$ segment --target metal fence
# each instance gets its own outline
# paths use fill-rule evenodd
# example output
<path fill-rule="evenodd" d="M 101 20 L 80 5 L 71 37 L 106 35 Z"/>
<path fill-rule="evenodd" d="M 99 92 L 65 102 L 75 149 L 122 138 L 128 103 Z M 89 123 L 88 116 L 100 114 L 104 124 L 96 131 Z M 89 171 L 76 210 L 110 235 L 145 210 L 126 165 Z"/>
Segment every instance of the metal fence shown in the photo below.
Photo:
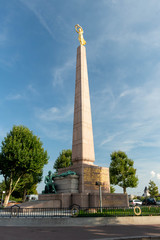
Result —
<path fill-rule="evenodd" d="M 136 206 L 137 207 L 121 208 L 104 208 L 106 207 L 100 208 L 81 208 L 77 206 L 73 206 L 71 209 L 65 208 L 21 208 L 18 206 L 13 206 L 10 208 L 1 208 L 0 211 L 0 217 L 15 218 L 51 218 L 82 217 L 115 217 L 136 216 L 160 216 L 160 206 L 144 206 L 140 207 Z"/>
<path fill-rule="evenodd" d="M 44 218 L 49 217 L 47 218 L 58 217 L 71 217 L 71 211 L 70 209 L 62 208 L 64 209 L 52 208 L 23 208 L 13 207 L 11 208 L 4 208 L 0 209 L 0 217 L 6 217 L 13 218 L 11 217 L 28 218 L 38 218 L 42 217 Z"/>
<path fill-rule="evenodd" d="M 134 206 L 136 207 L 120 208 L 96 208 L 84 209 L 80 208 L 78 213 L 74 213 L 79 217 L 118 217 L 135 216 L 160 216 L 160 206 Z"/>

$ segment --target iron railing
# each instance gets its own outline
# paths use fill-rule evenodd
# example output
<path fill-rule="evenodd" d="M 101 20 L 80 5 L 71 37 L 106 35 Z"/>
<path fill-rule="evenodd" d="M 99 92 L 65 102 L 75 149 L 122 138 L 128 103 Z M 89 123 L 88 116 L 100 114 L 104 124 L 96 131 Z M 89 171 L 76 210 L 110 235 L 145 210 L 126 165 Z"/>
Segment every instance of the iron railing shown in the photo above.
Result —
<path fill-rule="evenodd" d="M 136 216 L 160 216 L 160 206 L 144 206 L 138 207 L 120 208 L 114 207 L 116 208 L 110 208 L 106 207 L 100 208 L 82 208 L 77 206 L 73 206 L 71 209 L 67 208 L 19 208 L 21 207 L 15 205 L 10 208 L 0 208 L 0 217 L 6 217 L 10 218 L 14 217 L 23 218 L 48 218 L 79 217 L 115 217 Z"/>
<path fill-rule="evenodd" d="M 0 217 L 19 217 L 32 218 L 41 217 L 45 218 L 46 217 L 50 218 L 55 217 L 71 217 L 71 210 L 70 210 L 66 208 L 61 209 L 55 208 L 23 208 L 14 207 L 10 208 L 4 208 L 0 209 Z"/>
<path fill-rule="evenodd" d="M 127 207 L 121 208 L 117 207 L 111 208 L 92 208 L 86 209 L 80 208 L 78 213 L 75 214 L 79 217 L 119 217 L 136 216 L 160 216 L 160 206 L 137 206 L 135 207 L 131 207 L 125 208 Z"/>

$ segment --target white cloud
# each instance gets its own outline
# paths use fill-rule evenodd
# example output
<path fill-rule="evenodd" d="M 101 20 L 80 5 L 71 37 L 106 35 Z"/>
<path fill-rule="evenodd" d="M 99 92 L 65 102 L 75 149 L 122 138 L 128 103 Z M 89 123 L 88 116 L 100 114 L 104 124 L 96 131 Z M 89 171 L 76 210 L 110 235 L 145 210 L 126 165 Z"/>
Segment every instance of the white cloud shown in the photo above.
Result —
<path fill-rule="evenodd" d="M 24 97 L 20 94 L 17 94 L 13 95 L 15 94 L 11 94 L 6 97 L 7 100 L 18 100 L 23 98 Z"/>
<path fill-rule="evenodd" d="M 33 95 L 37 95 L 39 94 L 37 90 L 36 91 L 36 87 L 35 89 L 32 84 L 27 85 L 29 86 L 23 88 L 23 90 L 21 90 L 21 93 L 17 93 L 13 94 L 12 93 L 7 96 L 6 99 L 7 100 L 9 101 L 14 100 L 21 100 L 21 99 L 25 100 L 29 100 L 32 95 L 35 96 Z"/>
<path fill-rule="evenodd" d="M 53 38 L 55 38 L 55 35 L 53 31 L 50 26 L 52 24 L 48 24 L 46 12 L 45 14 L 44 10 L 45 8 L 43 6 L 43 2 L 41 7 L 41 1 L 39 1 L 37 5 L 35 1 L 30 1 L 20 0 L 23 4 L 27 6 L 35 15 L 39 21 L 40 23 L 52 37 Z M 53 3 L 52 6 L 49 6 L 53 8 Z"/>
<path fill-rule="evenodd" d="M 91 35 L 93 39 L 89 39 L 91 47 L 92 58 L 95 59 L 94 56 L 100 55 L 100 53 L 105 52 L 105 48 L 108 49 L 107 45 L 113 44 L 116 50 L 120 51 L 120 53 L 117 52 L 117 58 L 119 57 L 118 55 L 121 54 L 121 58 L 124 54 L 126 55 L 131 49 L 135 49 L 135 54 L 139 51 L 145 51 L 146 55 L 153 50 L 160 48 L 160 34 L 159 17 L 157 14 L 158 8 L 160 11 L 160 6 L 158 1 L 131 1 L 133 2 L 123 0 L 119 1 L 108 1 L 104 0 L 100 8 L 101 10 L 101 14 L 98 21 L 94 22 L 94 24 L 96 31 Z M 107 11 L 110 14 L 106 14 Z M 105 54 L 108 54 L 107 50 Z M 113 50 L 114 53 L 114 47 Z"/>
<path fill-rule="evenodd" d="M 95 98 L 96 109 L 94 108 L 96 119 L 101 119 L 101 123 L 103 119 L 108 119 L 106 123 L 113 127 L 108 131 L 103 131 L 103 140 L 102 138 L 100 146 L 107 145 L 111 146 L 115 146 L 120 149 L 120 148 L 130 150 L 137 147 L 160 147 L 160 141 L 158 132 L 160 131 L 160 110 L 159 106 L 160 100 L 160 86 L 157 80 L 159 77 L 159 66 L 152 70 L 156 70 L 152 76 L 148 76 L 151 80 L 143 84 L 144 85 L 139 87 L 127 86 L 123 87 L 123 83 L 119 90 L 119 94 L 110 86 L 104 89 L 96 95 L 100 97 Z"/>
<path fill-rule="evenodd" d="M 119 98 L 120 96 L 120 98 L 128 96 L 132 95 L 130 96 L 135 96 L 139 94 L 140 93 L 140 89 L 136 88 L 132 89 L 128 89 L 124 91 L 121 93 L 120 94 Z"/>
<path fill-rule="evenodd" d="M 61 13 L 57 14 L 57 8 L 56 10 L 57 2 L 55 5 L 53 2 L 49 1 L 45 1 L 41 0 L 37 1 L 29 0 L 20 0 L 21 2 L 22 3 L 35 15 L 39 22 L 43 27 L 55 41 L 63 41 L 63 37 L 65 36 L 65 39 L 68 39 L 66 32 L 70 31 L 70 26 L 67 21 L 64 20 L 62 16 L 66 17 L 64 13 L 63 15 Z M 62 10 L 63 12 L 63 7 Z M 58 35 L 57 33 L 58 31 Z"/>
<path fill-rule="evenodd" d="M 100 143 L 100 147 L 101 146 L 108 144 L 110 142 L 114 141 L 115 140 L 117 136 L 121 134 L 121 132 L 117 133 L 116 133 L 113 135 L 108 136 L 107 138 Z"/>
<path fill-rule="evenodd" d="M 64 143 L 64 141 L 70 141 L 70 145 L 71 145 L 71 141 L 72 135 L 70 131 L 69 132 L 68 128 L 60 128 L 59 125 L 52 125 L 54 124 L 47 126 L 49 125 L 38 123 L 36 124 L 38 129 L 40 129 L 40 130 L 45 136 L 46 137 L 50 139 L 57 140 L 59 140 Z M 63 149 L 63 146 L 62 147 Z"/>
<path fill-rule="evenodd" d="M 74 69 L 74 60 L 69 60 L 65 62 L 64 65 L 63 65 L 59 67 L 53 68 L 51 72 L 52 72 L 53 81 L 53 85 L 54 87 L 58 85 L 63 86 L 63 84 L 64 80 L 65 80 L 72 69 Z"/>
<path fill-rule="evenodd" d="M 130 111 L 131 108 L 132 110 L 131 115 L 133 115 L 134 119 L 138 117 L 138 118 L 142 120 L 151 119 L 159 119 L 160 115 L 160 107 L 159 109 L 160 96 L 159 91 L 160 93 L 160 87 L 152 85 L 153 86 L 145 86 L 144 84 L 144 86 L 137 88 L 128 89 L 120 94 L 120 99 L 126 97 L 126 100 L 127 101 L 129 100 L 128 104 L 125 106 L 128 107 L 124 110 Z M 130 97 L 130 99 L 127 98 L 128 97 Z M 117 103 L 121 104 L 120 102 Z"/>
<path fill-rule="evenodd" d="M 14 55 L 4 56 L 0 56 L 0 60 L 1 66 L 2 68 L 2 66 L 6 68 L 12 68 L 14 65 L 15 67 L 15 65 L 19 60 L 20 59 L 18 54 Z"/>
<path fill-rule="evenodd" d="M 32 86 L 34 85 L 30 84 L 29 84 L 27 88 L 30 92 L 37 95 L 38 93 L 37 89 Z"/>
<path fill-rule="evenodd" d="M 154 178 L 156 174 L 153 170 L 150 172 L 151 177 Z"/>
<path fill-rule="evenodd" d="M 37 109 L 36 112 L 36 117 L 39 118 L 39 119 L 47 122 L 52 121 L 60 121 L 58 122 L 63 121 L 61 122 L 65 121 L 69 121 L 72 120 L 73 116 L 73 106 L 66 106 L 64 107 L 59 108 L 55 107 L 52 107 L 48 109 Z"/>
<path fill-rule="evenodd" d="M 152 170 L 150 173 L 151 177 L 152 178 L 156 177 L 159 181 L 160 179 L 160 173 L 156 173 L 156 172 Z"/>
<path fill-rule="evenodd" d="M 113 32 L 109 34 L 110 33 L 106 34 L 105 39 L 99 39 L 98 41 L 102 42 L 100 43 L 102 44 L 108 40 L 110 40 L 114 42 L 117 42 L 121 44 L 124 44 L 133 42 L 141 44 L 143 48 L 146 47 L 155 48 L 159 48 L 160 46 L 160 33 L 159 35 L 160 29 L 159 29 L 148 32 L 144 33 L 134 32 L 129 32 L 125 30 L 120 32 L 113 33 Z"/>

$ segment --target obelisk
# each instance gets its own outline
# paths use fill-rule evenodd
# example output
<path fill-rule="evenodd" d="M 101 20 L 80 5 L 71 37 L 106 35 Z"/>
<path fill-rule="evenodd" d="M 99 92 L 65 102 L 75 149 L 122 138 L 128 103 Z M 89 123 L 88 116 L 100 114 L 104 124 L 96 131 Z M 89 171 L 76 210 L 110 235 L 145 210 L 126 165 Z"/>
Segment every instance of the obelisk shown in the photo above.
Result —
<path fill-rule="evenodd" d="M 83 31 L 82 27 L 77 24 L 75 27 L 78 34 L 80 45 L 77 49 L 76 74 L 75 94 L 74 107 L 73 137 L 72 142 L 72 163 L 74 164 L 66 168 L 59 169 L 58 172 L 60 174 L 70 170 L 75 172 L 79 178 L 78 183 L 78 193 L 74 193 L 72 197 L 77 204 L 81 206 L 87 206 L 88 196 L 87 194 L 95 193 L 99 195 L 98 190 L 96 183 L 98 181 L 102 183 L 102 191 L 109 192 L 110 190 L 109 172 L 109 168 L 101 167 L 94 164 L 95 159 L 94 146 L 92 124 L 91 109 L 89 89 L 88 76 L 87 64 L 86 55 L 86 50 L 85 46 L 86 42 L 83 37 Z M 80 203 L 76 202 L 78 201 L 83 201 Z"/>
<path fill-rule="evenodd" d="M 79 37 L 80 45 L 77 49 L 76 75 L 75 93 L 74 112 L 73 136 L 72 145 L 72 159 L 73 165 L 81 163 L 84 164 L 93 165 L 93 164 L 95 160 L 94 148 L 93 133 L 92 126 L 91 109 L 90 98 L 88 78 L 87 62 L 86 55 L 85 41 L 83 38 L 83 29 L 78 25 L 77 29 L 75 30 L 79 33 Z"/>

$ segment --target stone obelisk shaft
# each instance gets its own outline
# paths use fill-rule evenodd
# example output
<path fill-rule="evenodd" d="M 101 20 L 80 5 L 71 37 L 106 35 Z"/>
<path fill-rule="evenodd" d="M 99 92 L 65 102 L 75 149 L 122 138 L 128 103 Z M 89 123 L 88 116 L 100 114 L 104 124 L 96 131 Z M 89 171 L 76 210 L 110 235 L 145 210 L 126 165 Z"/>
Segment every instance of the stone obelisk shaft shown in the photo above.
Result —
<path fill-rule="evenodd" d="M 76 74 L 75 99 L 74 108 L 74 120 L 73 131 L 72 152 L 72 157 L 73 165 L 81 163 L 87 164 L 91 164 L 95 161 L 94 146 L 93 136 L 92 123 L 91 113 L 90 98 L 89 90 L 88 77 L 87 63 L 86 56 L 86 49 L 84 46 L 80 45 L 77 49 L 77 53 Z"/>

